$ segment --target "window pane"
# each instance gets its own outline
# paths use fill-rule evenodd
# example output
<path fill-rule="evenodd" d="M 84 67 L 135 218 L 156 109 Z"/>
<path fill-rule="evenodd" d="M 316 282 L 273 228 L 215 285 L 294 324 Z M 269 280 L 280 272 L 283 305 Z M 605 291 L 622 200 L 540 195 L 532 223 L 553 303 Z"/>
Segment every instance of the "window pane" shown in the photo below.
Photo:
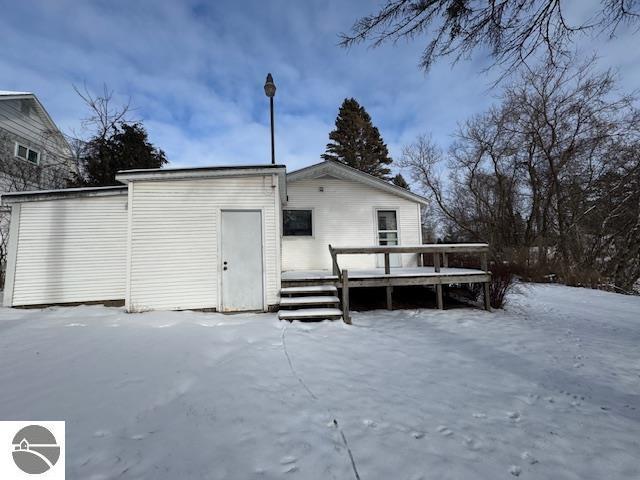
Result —
<path fill-rule="evenodd" d="M 18 156 L 25 159 L 27 158 L 27 148 L 23 146 L 19 145 L 18 146 Z"/>
<path fill-rule="evenodd" d="M 380 210 L 378 213 L 378 230 L 397 230 L 396 213 L 395 211 L 387 211 Z"/>
<path fill-rule="evenodd" d="M 394 245 L 398 245 L 398 236 L 396 232 L 386 232 L 382 233 L 379 233 L 379 245 L 383 246 L 390 245 L 390 246 Z"/>
<path fill-rule="evenodd" d="M 30 150 L 29 149 L 28 156 L 28 160 L 34 163 L 37 163 L 38 159 L 38 154 L 36 151 Z"/>
<path fill-rule="evenodd" d="M 312 210 L 283 210 L 283 236 L 312 236 Z"/>

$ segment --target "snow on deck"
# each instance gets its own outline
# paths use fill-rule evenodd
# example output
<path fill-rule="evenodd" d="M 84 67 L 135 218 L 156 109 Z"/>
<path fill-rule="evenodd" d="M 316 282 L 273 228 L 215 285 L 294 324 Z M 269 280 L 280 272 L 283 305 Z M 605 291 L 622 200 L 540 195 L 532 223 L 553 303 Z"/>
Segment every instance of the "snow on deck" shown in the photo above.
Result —
<path fill-rule="evenodd" d="M 433 276 L 469 274 L 484 274 L 484 271 L 477 269 L 453 268 L 441 268 L 440 272 L 435 272 L 434 267 L 413 267 L 391 268 L 389 275 L 385 274 L 384 268 L 366 269 L 349 269 L 349 279 L 385 277 L 387 276 L 398 277 Z M 328 270 L 292 270 L 282 272 L 282 280 L 323 279 L 334 280 L 338 277 Z"/>
<path fill-rule="evenodd" d="M 275 314 L 222 314 L 191 312 L 152 312 L 126 315 L 121 309 L 96 306 L 20 310 L 0 309 L 0 412 L 3 420 L 66 420 L 67 478 L 119 479 L 355 479 L 349 450 L 361 479 L 508 479 L 517 474 L 524 479 L 640 479 L 640 298 L 560 286 L 526 286 L 523 295 L 511 295 L 508 310 L 489 313 L 475 309 L 382 311 L 353 314 L 353 327 L 337 321 L 314 324 L 279 322 Z"/>

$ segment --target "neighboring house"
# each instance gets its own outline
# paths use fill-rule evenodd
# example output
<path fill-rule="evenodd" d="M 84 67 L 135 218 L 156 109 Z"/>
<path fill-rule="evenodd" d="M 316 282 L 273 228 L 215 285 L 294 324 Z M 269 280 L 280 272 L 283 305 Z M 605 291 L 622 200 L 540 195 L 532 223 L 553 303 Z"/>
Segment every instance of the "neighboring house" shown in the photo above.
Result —
<path fill-rule="evenodd" d="M 34 93 L 24 92 L 0 91 L 0 193 L 11 191 L 20 191 L 40 189 L 63 188 L 73 166 L 71 162 L 71 150 L 64 137 Z"/>
<path fill-rule="evenodd" d="M 290 173 L 281 165 L 176 169 L 138 170 L 120 172 L 116 178 L 126 185 L 120 186 L 3 195 L 2 203 L 13 207 L 4 305 L 9 306 L 98 301 L 123 300 L 129 312 L 156 309 L 214 309 L 219 311 L 268 310 L 279 306 L 283 271 L 332 269 L 328 246 L 421 245 L 421 208 L 427 200 L 406 190 L 336 162 L 327 161 Z M 376 268 L 376 255 L 365 257 L 353 256 L 340 263 L 345 268 Z M 417 254 L 395 254 L 390 266 L 416 266 Z"/>
<path fill-rule="evenodd" d="M 73 167 L 68 143 L 36 96 L 28 92 L 0 91 L 0 194 L 8 192 L 58 188 L 64 187 Z M 0 209 L 0 290 L 3 285 L 6 254 L 7 228 L 9 217 L 7 209 Z"/>

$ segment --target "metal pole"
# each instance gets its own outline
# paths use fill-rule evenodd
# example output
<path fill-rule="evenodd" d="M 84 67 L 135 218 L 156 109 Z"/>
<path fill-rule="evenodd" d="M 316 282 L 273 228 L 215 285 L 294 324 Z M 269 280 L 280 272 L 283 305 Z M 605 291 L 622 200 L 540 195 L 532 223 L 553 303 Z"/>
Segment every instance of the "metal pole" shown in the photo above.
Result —
<path fill-rule="evenodd" d="M 271 152 L 272 164 L 275 164 L 275 155 L 274 134 L 274 108 L 273 97 L 270 97 L 270 110 L 271 132 Z"/>

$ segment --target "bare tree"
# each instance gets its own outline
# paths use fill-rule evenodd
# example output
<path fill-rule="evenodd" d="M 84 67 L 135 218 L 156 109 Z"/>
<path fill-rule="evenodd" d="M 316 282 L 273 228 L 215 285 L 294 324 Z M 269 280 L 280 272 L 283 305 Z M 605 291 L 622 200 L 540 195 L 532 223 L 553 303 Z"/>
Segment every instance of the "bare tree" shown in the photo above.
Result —
<path fill-rule="evenodd" d="M 130 99 L 125 103 L 121 105 L 115 105 L 114 92 L 104 83 L 102 93 L 96 96 L 90 92 L 85 84 L 82 89 L 74 85 L 73 87 L 78 96 L 83 100 L 89 111 L 89 115 L 82 120 L 82 126 L 88 133 L 88 135 L 74 135 L 78 138 L 99 138 L 103 140 L 108 137 L 113 130 L 120 124 L 124 122 L 135 122 L 130 118 L 131 112 Z"/>
<path fill-rule="evenodd" d="M 460 238 L 490 242 L 496 259 L 533 265 L 547 265 L 567 281 L 573 283 L 602 283 L 610 281 L 620 289 L 629 290 L 640 275 L 640 221 L 640 117 L 634 95 L 619 95 L 615 89 L 615 77 L 611 72 L 595 73 L 593 61 L 577 67 L 564 63 L 555 67 L 548 64 L 522 73 L 518 80 L 506 88 L 499 105 L 471 119 L 462 125 L 447 155 L 448 177 L 443 180 L 437 175 L 444 163 L 442 155 L 428 138 L 422 137 L 404 150 L 402 165 L 411 172 L 412 179 L 432 196 L 449 227 Z"/>
<path fill-rule="evenodd" d="M 488 49 L 494 60 L 493 66 L 500 66 L 508 73 L 537 54 L 545 53 L 554 64 L 565 55 L 574 36 L 580 32 L 598 33 L 603 32 L 614 35 L 620 25 L 637 22 L 640 18 L 640 8 L 635 0 L 601 0 L 599 9 L 594 12 L 589 22 L 577 25 L 570 24 L 563 9 L 564 2 L 560 0 L 390 0 L 375 13 L 361 18 L 354 24 L 350 33 L 341 35 L 341 45 L 346 47 L 369 40 L 374 47 L 384 43 L 425 37 L 428 42 L 420 60 L 420 67 L 427 71 L 440 57 L 452 57 L 454 62 L 467 57 L 473 52 L 480 49 Z"/>

